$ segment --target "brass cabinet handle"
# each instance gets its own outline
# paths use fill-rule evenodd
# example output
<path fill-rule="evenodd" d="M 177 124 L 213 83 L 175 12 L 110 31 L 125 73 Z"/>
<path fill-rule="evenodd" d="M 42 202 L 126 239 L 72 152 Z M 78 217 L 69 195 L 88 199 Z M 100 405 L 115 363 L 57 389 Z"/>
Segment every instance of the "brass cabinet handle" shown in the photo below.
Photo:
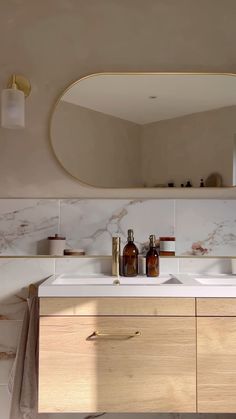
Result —
<path fill-rule="evenodd" d="M 130 339 L 141 335 L 141 331 L 137 331 L 134 333 L 126 334 L 128 333 L 119 333 L 113 332 L 109 333 L 105 333 L 97 331 L 94 331 L 87 339 L 87 340 L 98 339 Z"/>

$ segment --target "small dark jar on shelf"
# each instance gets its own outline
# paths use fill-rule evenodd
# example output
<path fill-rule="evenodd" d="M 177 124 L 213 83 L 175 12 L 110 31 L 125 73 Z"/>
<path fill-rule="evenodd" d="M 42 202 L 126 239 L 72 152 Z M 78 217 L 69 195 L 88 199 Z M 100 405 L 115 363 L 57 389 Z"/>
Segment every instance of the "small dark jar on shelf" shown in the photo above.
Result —
<path fill-rule="evenodd" d="M 160 237 L 160 256 L 175 256 L 175 237 Z"/>

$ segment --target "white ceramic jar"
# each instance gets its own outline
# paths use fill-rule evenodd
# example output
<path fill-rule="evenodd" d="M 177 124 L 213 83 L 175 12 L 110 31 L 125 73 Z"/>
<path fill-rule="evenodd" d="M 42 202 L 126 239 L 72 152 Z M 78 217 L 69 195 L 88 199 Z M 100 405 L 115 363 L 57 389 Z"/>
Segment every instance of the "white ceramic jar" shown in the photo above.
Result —
<path fill-rule="evenodd" d="M 56 236 L 52 236 L 48 237 L 49 249 L 49 255 L 56 256 L 60 256 L 64 255 L 64 251 L 66 243 L 66 239 L 65 237 L 61 237 L 57 234 L 54 235 Z"/>

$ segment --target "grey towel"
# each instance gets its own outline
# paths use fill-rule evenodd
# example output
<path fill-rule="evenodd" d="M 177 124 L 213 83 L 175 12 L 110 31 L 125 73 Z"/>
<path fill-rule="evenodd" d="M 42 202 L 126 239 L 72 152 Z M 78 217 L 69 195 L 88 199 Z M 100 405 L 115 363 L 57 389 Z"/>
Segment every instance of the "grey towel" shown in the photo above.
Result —
<path fill-rule="evenodd" d="M 35 296 L 27 300 L 27 306 L 25 312 L 21 335 L 13 368 L 10 377 L 8 387 L 12 396 L 10 416 L 10 419 L 37 419 L 38 399 L 37 395 L 38 393 L 38 343 L 39 321 L 39 298 Z"/>

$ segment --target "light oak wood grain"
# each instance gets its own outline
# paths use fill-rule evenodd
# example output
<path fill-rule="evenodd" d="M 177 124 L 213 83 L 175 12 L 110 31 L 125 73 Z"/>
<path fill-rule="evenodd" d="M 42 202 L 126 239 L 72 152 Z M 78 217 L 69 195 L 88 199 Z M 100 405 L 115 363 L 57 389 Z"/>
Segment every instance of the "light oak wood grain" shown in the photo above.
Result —
<path fill-rule="evenodd" d="M 39 379 L 39 412 L 196 412 L 196 345 L 195 318 L 184 317 L 81 317 L 74 316 L 70 317 L 40 317 Z M 102 339 L 85 340 L 96 330 L 105 333 L 111 333 L 113 336 Z M 140 330 L 141 335 L 130 339 L 123 337 L 115 337 L 114 334 L 130 334 Z"/>
<path fill-rule="evenodd" d="M 197 315 L 200 316 L 236 316 L 236 298 L 197 298 L 196 301 L 196 305 Z"/>
<path fill-rule="evenodd" d="M 197 376 L 198 412 L 207 412 L 236 413 L 236 318 L 226 318 L 222 317 L 206 318 L 202 317 L 197 319 Z"/>
<path fill-rule="evenodd" d="M 40 315 L 59 315 L 63 316 L 70 315 L 119 315 L 133 315 L 168 316 L 195 316 L 195 298 L 40 298 Z"/>

